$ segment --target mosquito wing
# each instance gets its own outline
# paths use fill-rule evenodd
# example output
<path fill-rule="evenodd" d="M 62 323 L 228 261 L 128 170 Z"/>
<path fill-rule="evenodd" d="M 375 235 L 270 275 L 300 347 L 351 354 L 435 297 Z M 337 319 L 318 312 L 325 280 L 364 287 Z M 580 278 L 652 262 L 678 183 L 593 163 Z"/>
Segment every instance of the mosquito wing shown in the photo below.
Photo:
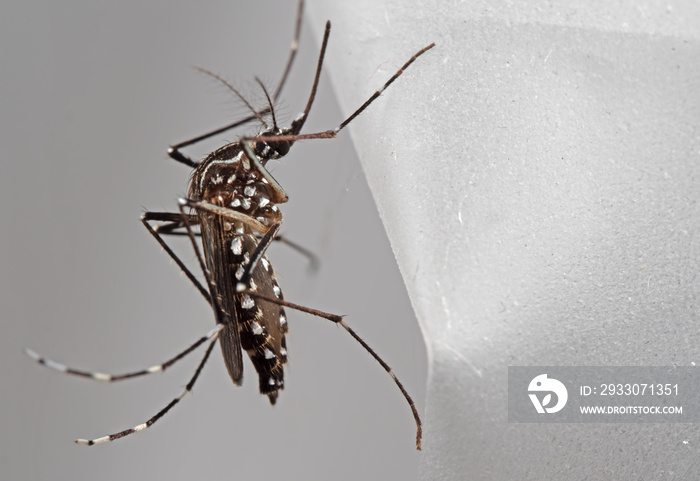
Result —
<path fill-rule="evenodd" d="M 211 295 L 212 299 L 218 298 L 222 313 L 213 305 L 217 323 L 221 323 L 226 326 L 219 336 L 222 352 L 227 369 L 232 380 L 237 385 L 241 385 L 243 376 L 243 369 L 241 345 L 236 305 L 235 277 L 236 267 L 231 250 L 232 233 L 225 228 L 226 221 L 218 215 L 207 213 L 200 213 L 201 236 L 206 264 L 211 276 L 214 286 L 210 286 Z"/>

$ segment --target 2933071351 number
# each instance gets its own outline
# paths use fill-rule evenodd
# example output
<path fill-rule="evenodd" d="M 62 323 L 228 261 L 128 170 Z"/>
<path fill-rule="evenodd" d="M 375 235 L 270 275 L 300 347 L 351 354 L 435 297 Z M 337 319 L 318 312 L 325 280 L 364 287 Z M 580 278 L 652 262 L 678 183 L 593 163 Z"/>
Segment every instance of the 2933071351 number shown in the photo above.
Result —
<path fill-rule="evenodd" d="M 600 396 L 641 396 L 645 395 L 660 396 L 678 396 L 678 384 L 646 383 L 625 384 L 620 383 L 616 384 L 600 384 Z"/>

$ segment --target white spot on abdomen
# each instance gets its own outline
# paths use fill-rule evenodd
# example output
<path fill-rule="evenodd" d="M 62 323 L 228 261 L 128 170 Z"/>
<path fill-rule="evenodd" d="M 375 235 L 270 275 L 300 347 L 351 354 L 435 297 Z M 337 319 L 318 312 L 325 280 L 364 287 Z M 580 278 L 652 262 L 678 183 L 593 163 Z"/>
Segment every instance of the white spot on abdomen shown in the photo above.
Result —
<path fill-rule="evenodd" d="M 241 307 L 244 309 L 251 309 L 256 306 L 254 301 L 249 295 L 245 294 L 242 298 L 241 303 Z"/>
<path fill-rule="evenodd" d="M 242 239 L 239 237 L 235 237 L 232 242 L 231 247 L 232 252 L 236 255 L 240 255 L 242 254 L 243 244 Z"/>

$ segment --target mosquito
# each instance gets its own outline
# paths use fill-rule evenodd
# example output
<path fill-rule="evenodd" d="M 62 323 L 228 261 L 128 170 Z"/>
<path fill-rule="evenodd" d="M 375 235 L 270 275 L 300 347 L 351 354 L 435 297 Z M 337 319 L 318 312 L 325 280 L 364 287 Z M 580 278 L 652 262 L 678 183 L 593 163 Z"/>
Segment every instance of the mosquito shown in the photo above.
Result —
<path fill-rule="evenodd" d="M 300 133 L 314 102 L 330 33 L 330 21 L 326 25 L 313 83 L 304 111 L 284 129 L 278 126 L 275 114 L 275 105 L 286 81 L 297 52 L 302 20 L 303 0 L 299 1 L 291 49 L 278 87 L 271 96 L 260 80 L 256 78 L 267 99 L 267 107 L 258 111 L 232 86 L 217 74 L 205 69 L 197 69 L 218 80 L 243 102 L 252 113 L 247 118 L 172 146 L 167 153 L 171 158 L 193 169 L 186 198 L 180 198 L 178 212 L 145 212 L 141 219 L 144 226 L 210 304 L 217 326 L 183 351 L 164 363 L 143 370 L 117 375 L 77 370 L 51 360 L 27 349 L 27 354 L 39 363 L 55 370 L 100 381 L 112 382 L 163 371 L 204 344 L 209 344 L 194 374 L 182 392 L 149 420 L 132 428 L 99 438 L 75 440 L 77 444 L 94 445 L 116 440 L 150 427 L 176 405 L 194 386 L 217 341 L 220 345 L 227 370 L 234 384 L 241 385 L 243 377 L 242 350 L 246 351 L 258 375 L 260 392 L 274 405 L 284 385 L 284 366 L 287 362 L 286 334 L 288 329 L 285 307 L 326 319 L 343 327 L 389 374 L 409 405 L 416 423 L 416 449 L 421 449 L 422 430 L 420 417 L 412 399 L 392 370 L 366 342 L 337 315 L 298 305 L 285 300 L 266 252 L 273 241 L 283 241 L 312 259 L 314 255 L 279 235 L 283 217 L 277 205 L 287 202 L 288 195 L 266 168 L 267 162 L 285 156 L 297 140 L 333 138 L 361 113 L 419 57 L 435 45 L 430 44 L 417 52 L 377 91 L 335 129 L 307 134 Z M 264 129 L 259 135 L 241 138 L 212 152 L 201 162 L 196 162 L 182 152 L 184 148 L 257 119 Z M 198 279 L 164 240 L 165 235 L 188 236 L 203 276 L 204 284 Z"/>

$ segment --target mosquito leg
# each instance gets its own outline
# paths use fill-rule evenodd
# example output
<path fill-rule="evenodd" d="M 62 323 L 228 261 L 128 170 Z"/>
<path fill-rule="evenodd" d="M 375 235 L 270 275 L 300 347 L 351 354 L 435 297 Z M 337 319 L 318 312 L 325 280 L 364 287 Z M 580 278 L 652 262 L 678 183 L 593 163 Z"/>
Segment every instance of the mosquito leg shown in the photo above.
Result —
<path fill-rule="evenodd" d="M 292 41 L 288 58 L 281 78 L 273 95 L 273 100 L 277 101 L 285 84 L 292 67 L 298 48 L 301 31 L 304 4 L 304 0 L 300 0 L 298 5 L 295 25 L 295 29 Z"/>
<path fill-rule="evenodd" d="M 113 382 L 142 376 L 158 372 L 162 372 L 192 352 L 207 341 L 216 339 L 224 326 L 219 325 L 186 349 L 172 358 L 165 362 L 145 369 L 124 374 L 116 375 L 96 372 L 92 372 L 74 369 L 44 357 L 29 349 L 25 349 L 26 354 L 40 364 L 48 368 L 64 373 L 106 382 Z"/>
<path fill-rule="evenodd" d="M 140 431 L 150 427 L 163 416 L 182 399 L 185 395 L 191 391 L 212 351 L 215 344 L 215 338 L 210 344 L 205 353 L 193 376 L 190 380 L 181 394 L 175 398 L 166 406 L 155 415 L 147 421 L 132 428 L 113 434 L 93 439 L 76 439 L 76 443 L 90 446 L 116 440 L 126 436 Z"/>
<path fill-rule="evenodd" d="M 320 262 L 318 258 L 314 253 L 297 243 L 290 240 L 283 235 L 277 235 L 273 240 L 284 244 L 296 251 L 303 256 L 306 257 L 309 263 L 309 270 L 313 273 L 317 272 L 319 268 Z"/>
<path fill-rule="evenodd" d="M 185 231 L 179 232 L 178 229 L 184 229 L 184 225 L 181 221 L 179 222 L 172 222 L 158 225 L 155 229 L 159 235 L 186 236 L 187 234 Z M 201 233 L 195 232 L 195 236 L 201 236 Z"/>
<path fill-rule="evenodd" d="M 292 121 L 290 129 L 294 134 L 299 134 L 307 118 L 315 98 L 319 81 L 326 50 L 329 38 L 331 26 L 330 21 L 327 21 L 325 27 L 324 34 L 318 60 L 313 84 L 306 106 L 302 114 L 296 119 Z"/>
<path fill-rule="evenodd" d="M 338 128 L 325 131 L 308 134 L 299 134 L 300 126 L 294 122 L 300 122 L 302 125 L 308 112 L 305 111 L 300 118 L 292 123 L 292 130 L 297 134 L 287 135 L 256 137 L 247 137 L 242 139 L 242 141 L 263 141 L 268 142 L 289 141 L 293 141 L 309 139 L 326 139 L 335 138 L 340 131 L 359 115 L 391 85 L 397 78 L 401 76 L 408 67 L 421 55 L 436 45 L 432 43 L 420 50 L 415 54 L 378 90 L 373 94 L 354 112 L 340 124 Z M 313 101 L 313 97 L 308 100 Z M 312 89 L 313 93 L 316 90 Z"/>
<path fill-rule="evenodd" d="M 178 229 L 184 229 L 184 222 L 182 221 L 182 217 L 179 213 L 161 212 L 145 212 L 144 215 L 149 221 L 165 222 L 154 227 L 154 230 L 161 235 L 187 235 L 187 232 L 178 232 Z M 188 215 L 188 221 L 191 226 L 199 224 L 199 218 L 195 215 Z M 196 236 L 201 236 L 201 233 L 195 233 Z"/>
<path fill-rule="evenodd" d="M 315 316 L 323 318 L 342 326 L 384 369 L 391 377 L 408 403 L 412 412 L 417 427 L 416 440 L 416 448 L 421 451 L 422 425 L 417 409 L 413 400 L 388 364 L 351 328 L 343 321 L 343 316 L 333 314 L 292 303 L 279 299 L 260 294 L 254 291 L 247 291 L 248 294 L 254 297 Z"/>
<path fill-rule="evenodd" d="M 409 59 L 389 80 L 366 101 L 353 113 L 341 123 L 337 130 L 340 131 L 355 118 L 359 115 L 391 85 L 397 78 L 401 76 L 408 67 L 424 53 L 434 47 L 436 43 L 432 43 L 420 50 Z"/>
<path fill-rule="evenodd" d="M 242 141 L 240 144 L 242 147 L 246 155 L 256 169 L 268 182 L 274 193 L 272 200 L 276 203 L 286 203 L 289 197 L 281 186 L 260 161 L 251 148 L 249 142 Z"/>
<path fill-rule="evenodd" d="M 281 220 L 272 225 L 265 235 L 261 238 L 246 267 L 236 287 L 237 292 L 241 292 L 246 291 L 249 287 L 251 275 L 260 259 L 262 258 L 281 227 Z"/>
<path fill-rule="evenodd" d="M 266 233 L 270 228 L 259 221 L 247 215 L 231 209 L 206 202 L 180 198 L 179 200 L 181 207 L 186 206 L 202 211 L 218 215 L 227 220 L 235 222 L 242 222 L 256 232 L 261 233 Z"/>
<path fill-rule="evenodd" d="M 243 119 L 193 138 L 171 146 L 168 150 L 169 157 L 176 161 L 193 168 L 197 166 L 199 162 L 196 162 L 181 152 L 182 149 L 195 144 L 219 134 L 240 126 L 252 121 L 269 112 L 271 107 L 267 107 Z M 298 4 L 295 29 L 288 58 L 282 76 L 272 98 L 277 101 L 285 84 L 292 67 L 298 48 L 300 36 L 304 4 L 304 0 L 300 0 Z"/>
<path fill-rule="evenodd" d="M 180 232 L 175 229 L 184 229 L 184 225 L 174 225 L 167 224 L 158 229 L 157 232 L 162 235 L 175 236 L 188 236 L 188 233 L 185 231 Z M 201 233 L 197 232 L 193 232 L 194 237 L 201 237 Z"/>
<path fill-rule="evenodd" d="M 183 216 L 173 213 L 161 213 L 145 212 L 141 218 L 142 223 L 159 244 L 168 254 L 181 270 L 194 285 L 208 302 L 211 304 L 211 297 L 209 293 L 179 257 L 163 239 L 157 229 L 150 225 L 149 221 L 166 221 L 171 223 L 183 223 Z M 190 219 L 192 216 L 188 216 Z M 193 219 L 196 221 L 196 217 Z"/>
<path fill-rule="evenodd" d="M 169 224 L 160 225 L 155 229 L 162 234 L 165 227 L 171 224 L 174 226 L 183 226 L 182 217 L 179 213 L 165 212 L 154 212 L 150 211 L 145 213 L 149 221 L 168 222 Z M 196 225 L 199 221 L 197 215 L 189 215 L 188 218 L 190 225 Z"/>

